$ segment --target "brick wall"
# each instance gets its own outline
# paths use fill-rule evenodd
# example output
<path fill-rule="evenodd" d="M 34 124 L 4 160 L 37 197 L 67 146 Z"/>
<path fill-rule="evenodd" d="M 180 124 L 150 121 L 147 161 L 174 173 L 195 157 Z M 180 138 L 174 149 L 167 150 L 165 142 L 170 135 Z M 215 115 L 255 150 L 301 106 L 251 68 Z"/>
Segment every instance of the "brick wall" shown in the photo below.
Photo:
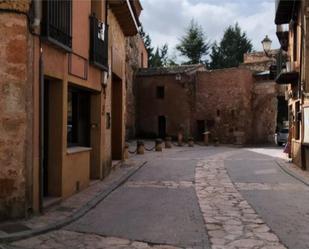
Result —
<path fill-rule="evenodd" d="M 218 138 L 220 143 L 234 143 L 236 133 L 244 133 L 246 142 L 250 142 L 251 138 L 252 111 L 251 108 L 253 81 L 251 70 L 244 69 L 233 68 L 229 69 L 217 70 L 210 72 L 200 72 L 197 74 L 196 105 L 194 119 L 197 120 L 206 120 L 207 128 L 211 133 L 212 138 Z"/>
<path fill-rule="evenodd" d="M 159 75 L 155 76 L 150 76 L 138 77 L 137 82 L 137 113 L 137 126 L 138 136 L 154 137 L 158 137 L 158 116 L 165 116 L 166 120 L 166 131 L 168 135 L 176 137 L 181 126 L 184 130 L 186 136 L 191 133 L 191 127 L 190 123 L 191 112 L 192 92 L 191 88 L 193 85 L 192 78 L 187 76 L 183 75 L 181 80 L 177 81 L 175 75 Z M 156 95 L 156 90 L 158 86 L 164 86 L 164 99 L 158 99 Z"/>
<path fill-rule="evenodd" d="M 26 16 L 20 14 L 0 12 L 0 33 L 5 35 L 1 36 L 0 41 L 0 170 L 0 220 L 11 217 L 15 218 L 24 216 L 26 211 L 26 206 L 27 180 L 29 169 L 29 154 L 31 154 L 31 145 L 32 127 L 31 129 L 32 99 L 31 94 L 33 85 L 29 83 L 31 78 L 29 67 L 32 65 L 32 61 L 28 61 L 31 51 L 31 40 L 29 36 Z M 8 9 L 22 11 L 28 11 L 28 1 L 2 1 L 0 4 L 0 9 Z"/>
<path fill-rule="evenodd" d="M 165 116 L 167 123 L 167 131 L 168 135 L 176 136 L 180 126 L 184 128 L 186 137 L 192 136 L 198 139 L 202 139 L 205 129 L 210 130 L 212 139 L 217 138 L 220 143 L 235 143 L 236 137 L 240 135 L 244 136 L 243 142 L 248 143 L 256 143 L 260 144 L 273 143 L 277 124 L 277 113 L 278 105 L 277 96 L 282 95 L 282 90 L 272 81 L 258 81 L 254 78 L 251 70 L 243 68 L 231 68 L 212 71 L 197 72 L 190 75 L 181 74 L 181 80 L 177 81 L 174 75 L 163 74 L 144 76 L 139 76 L 137 81 L 138 89 L 137 95 L 138 101 L 137 109 L 138 113 L 137 124 L 139 135 L 144 136 L 152 135 L 153 137 L 158 135 L 158 116 Z M 165 86 L 165 99 L 156 99 L 156 86 Z"/>
<path fill-rule="evenodd" d="M 277 121 L 278 100 L 277 99 L 278 94 L 277 85 L 274 81 L 264 81 L 262 82 L 255 82 L 253 92 L 252 110 L 253 115 L 252 130 L 252 142 L 260 144 L 274 143 L 274 135 L 276 131 Z"/>

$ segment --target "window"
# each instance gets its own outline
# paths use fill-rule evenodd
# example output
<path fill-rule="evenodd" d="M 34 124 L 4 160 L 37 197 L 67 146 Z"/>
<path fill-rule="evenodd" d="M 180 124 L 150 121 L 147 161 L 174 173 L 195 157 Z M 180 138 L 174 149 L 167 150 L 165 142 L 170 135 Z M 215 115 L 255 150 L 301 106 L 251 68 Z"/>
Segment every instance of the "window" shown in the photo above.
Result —
<path fill-rule="evenodd" d="M 43 2 L 43 10 L 42 31 L 42 36 L 46 38 L 51 42 L 67 50 L 71 50 L 72 44 L 72 34 L 71 36 L 72 28 L 71 26 L 72 22 L 71 18 L 72 16 L 72 0 L 48 0 Z"/>
<path fill-rule="evenodd" d="M 68 92 L 68 112 L 67 135 L 67 139 L 68 147 L 78 146 L 82 146 L 89 147 L 90 145 L 90 94 L 77 88 L 69 87 Z"/>
<path fill-rule="evenodd" d="M 164 99 L 165 95 L 165 91 L 164 86 L 158 86 L 157 89 L 156 95 L 157 93 L 157 99 Z"/>
<path fill-rule="evenodd" d="M 90 18 L 90 61 L 92 64 L 105 71 L 108 71 L 108 25 L 105 24 L 107 23 L 102 22 L 93 15 L 91 15 Z"/>

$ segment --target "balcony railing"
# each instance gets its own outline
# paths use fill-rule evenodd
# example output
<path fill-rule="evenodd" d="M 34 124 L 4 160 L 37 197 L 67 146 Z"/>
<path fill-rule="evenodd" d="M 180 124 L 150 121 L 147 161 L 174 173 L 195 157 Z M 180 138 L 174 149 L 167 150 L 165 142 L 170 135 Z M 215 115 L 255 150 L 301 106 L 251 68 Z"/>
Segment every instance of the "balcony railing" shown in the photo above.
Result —
<path fill-rule="evenodd" d="M 71 50 L 72 45 L 71 26 L 72 20 L 71 22 L 72 16 L 72 0 L 47 0 L 43 2 L 43 9 L 42 32 L 42 36 L 46 38 L 49 41 L 67 50 Z"/>
<path fill-rule="evenodd" d="M 276 0 L 276 7 L 275 24 L 286 24 L 290 22 L 295 16 L 295 12 L 297 11 L 297 7 L 300 1 L 301 0 Z"/>
<path fill-rule="evenodd" d="M 91 63 L 96 66 L 103 70 L 107 71 L 108 69 L 108 26 L 104 23 L 100 22 L 94 15 L 90 16 L 90 63 Z"/>
<path fill-rule="evenodd" d="M 276 68 L 277 70 L 276 77 L 275 81 L 279 84 L 293 84 L 293 85 L 298 83 L 299 74 L 295 67 L 293 62 L 288 61 L 287 53 L 282 50 L 280 50 L 277 55 L 277 63 Z"/>

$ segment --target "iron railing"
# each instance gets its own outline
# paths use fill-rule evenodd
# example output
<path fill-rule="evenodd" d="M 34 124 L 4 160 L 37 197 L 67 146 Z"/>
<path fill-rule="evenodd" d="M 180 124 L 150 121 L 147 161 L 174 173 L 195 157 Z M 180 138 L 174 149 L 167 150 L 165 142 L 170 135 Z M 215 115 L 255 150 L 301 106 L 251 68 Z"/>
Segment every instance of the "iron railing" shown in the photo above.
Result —
<path fill-rule="evenodd" d="M 96 66 L 103 70 L 107 71 L 108 69 L 108 25 L 100 21 L 93 15 L 91 15 L 90 18 L 90 63 L 91 63 Z"/>
<path fill-rule="evenodd" d="M 46 38 L 49 41 L 67 50 L 71 50 L 72 46 L 72 38 L 71 34 L 72 30 L 72 0 L 47 0 L 43 2 L 43 9 L 42 32 L 42 36 Z"/>

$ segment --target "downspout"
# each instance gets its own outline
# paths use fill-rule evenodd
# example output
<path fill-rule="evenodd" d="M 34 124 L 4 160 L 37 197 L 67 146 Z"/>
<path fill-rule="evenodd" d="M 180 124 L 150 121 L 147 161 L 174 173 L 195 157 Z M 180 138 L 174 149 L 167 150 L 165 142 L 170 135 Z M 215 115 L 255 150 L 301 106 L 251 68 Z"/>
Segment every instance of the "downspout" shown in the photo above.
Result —
<path fill-rule="evenodd" d="M 42 212 L 43 210 L 43 177 L 44 155 L 44 81 L 43 52 L 40 33 L 41 33 L 42 8 L 42 0 L 33 0 L 33 11 L 34 17 L 31 26 L 32 32 L 36 35 L 38 35 L 39 43 L 39 211 Z"/>
<path fill-rule="evenodd" d="M 105 22 L 107 26 L 108 16 L 108 0 L 105 0 Z"/>
<path fill-rule="evenodd" d="M 42 0 L 33 0 L 33 7 L 34 17 L 32 21 L 31 26 L 32 29 L 35 34 L 40 35 L 40 29 L 42 17 Z"/>
<path fill-rule="evenodd" d="M 44 101 L 44 73 L 43 54 L 43 50 L 41 44 L 41 39 L 39 43 L 40 45 L 39 66 L 39 90 L 40 94 L 39 99 L 39 123 L 40 121 L 39 128 L 39 156 L 40 160 L 39 167 L 39 208 L 40 212 L 43 212 L 43 195 L 44 195 L 43 191 L 44 165 Z"/>

